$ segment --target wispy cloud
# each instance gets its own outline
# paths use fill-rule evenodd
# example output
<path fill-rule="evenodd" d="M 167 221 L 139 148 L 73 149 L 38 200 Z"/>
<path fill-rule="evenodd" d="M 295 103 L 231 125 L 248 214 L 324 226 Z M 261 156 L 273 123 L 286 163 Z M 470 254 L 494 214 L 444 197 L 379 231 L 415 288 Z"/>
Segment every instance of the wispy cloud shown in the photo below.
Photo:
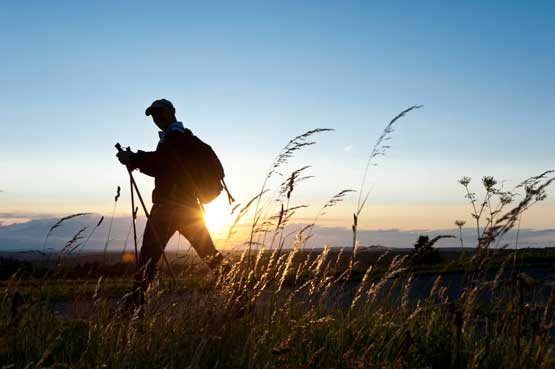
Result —
<path fill-rule="evenodd" d="M 52 213 L 46 213 L 24 212 L 19 212 L 15 211 L 17 212 L 0 212 L 0 219 L 42 219 L 55 217 L 56 215 Z M 0 192 L 2 192 L 1 189 Z"/>

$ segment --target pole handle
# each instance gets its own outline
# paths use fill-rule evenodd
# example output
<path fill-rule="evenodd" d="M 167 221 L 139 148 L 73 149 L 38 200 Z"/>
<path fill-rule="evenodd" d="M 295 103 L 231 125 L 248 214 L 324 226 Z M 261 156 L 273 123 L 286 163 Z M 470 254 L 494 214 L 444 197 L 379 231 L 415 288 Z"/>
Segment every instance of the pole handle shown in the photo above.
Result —
<path fill-rule="evenodd" d="M 115 148 L 119 151 L 117 152 L 122 152 L 124 151 L 120 143 L 119 142 L 115 144 Z M 131 151 L 130 147 L 128 147 L 124 150 L 129 152 Z"/>

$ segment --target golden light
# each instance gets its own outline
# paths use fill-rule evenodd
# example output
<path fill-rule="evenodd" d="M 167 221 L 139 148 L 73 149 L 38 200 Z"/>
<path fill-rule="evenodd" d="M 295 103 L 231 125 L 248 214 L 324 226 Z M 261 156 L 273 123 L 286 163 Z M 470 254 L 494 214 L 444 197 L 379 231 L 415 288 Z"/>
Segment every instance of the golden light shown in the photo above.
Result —
<path fill-rule="evenodd" d="M 220 196 L 208 205 L 205 205 L 205 209 L 204 218 L 206 225 L 213 236 L 220 237 L 225 237 L 233 220 L 233 215 L 231 215 L 231 207 L 228 202 L 226 196 Z"/>
<path fill-rule="evenodd" d="M 134 253 L 130 252 L 125 252 L 122 256 L 122 262 L 125 263 L 135 263 L 135 257 Z"/>

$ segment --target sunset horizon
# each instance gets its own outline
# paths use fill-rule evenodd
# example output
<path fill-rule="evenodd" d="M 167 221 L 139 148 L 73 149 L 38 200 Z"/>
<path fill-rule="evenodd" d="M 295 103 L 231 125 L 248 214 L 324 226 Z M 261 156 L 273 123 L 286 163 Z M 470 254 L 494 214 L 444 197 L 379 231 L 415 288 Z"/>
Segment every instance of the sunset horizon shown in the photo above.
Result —
<path fill-rule="evenodd" d="M 299 211 L 298 217 L 311 219 L 328 199 L 343 189 L 359 190 L 364 168 L 372 147 L 389 121 L 402 110 L 417 103 L 425 105 L 397 122 L 390 141 L 391 147 L 369 172 L 368 183 L 371 192 L 359 223 L 363 229 L 447 229 L 458 219 L 473 223 L 463 189 L 457 181 L 464 176 L 470 176 L 478 193 L 482 176 L 493 176 L 509 189 L 527 178 L 553 168 L 553 100 L 555 50 L 548 44 L 554 28 L 548 23 L 549 4 L 526 7 L 514 3 L 501 9 L 492 5 L 476 9 L 459 5 L 448 9 L 428 7 L 377 10 L 351 3 L 334 13 L 334 7 L 323 5 L 316 11 L 309 6 L 267 8 L 252 5 L 249 11 L 274 16 L 277 21 L 265 24 L 231 7 L 214 8 L 172 3 L 174 14 L 198 14 L 185 24 L 173 17 L 162 23 L 142 22 L 145 10 L 113 7 L 108 15 L 100 4 L 82 12 L 77 5 L 34 5 L 23 9 L 9 5 L 18 14 L 4 20 L 2 27 L 12 35 L 5 45 L 8 51 L 3 60 L 2 125 L 0 129 L 3 175 L 0 183 L 1 225 L 50 214 L 60 216 L 86 211 L 111 216 L 115 188 L 121 185 L 123 196 L 116 210 L 118 215 L 130 215 L 128 179 L 115 157 L 114 142 L 136 149 L 153 149 L 157 142 L 157 131 L 143 111 L 155 99 L 166 97 L 175 104 L 178 120 L 215 148 L 226 170 L 226 181 L 240 204 L 256 195 L 275 156 L 291 138 L 315 127 L 335 129 L 314 137 L 316 144 L 299 153 L 283 171 L 283 175 L 308 164 L 307 175 L 314 176 L 295 189 L 295 203 L 310 206 Z M 550 196 L 521 220 L 524 227 L 536 229 L 554 228 L 555 202 Z M 358 193 L 352 193 L 320 220 L 332 226 L 350 227 Z M 153 186 L 152 180 L 139 174 L 136 178 L 148 204 Z M 117 32 L 124 17 L 137 28 L 137 32 Z M 215 213 L 229 212 L 224 199 L 218 198 Z M 493 12 L 499 18 L 500 28 L 487 26 Z M 460 27 L 454 29 L 447 20 L 455 16 Z M 26 141 L 24 154 L 17 148 L 22 137 Z M 78 27 L 63 24 L 68 14 Z M 405 23 L 414 25 L 408 28 L 387 26 Z M 256 38 L 250 31 L 253 26 L 260 30 Z M 39 26 L 48 28 L 48 36 L 40 31 Z M 34 89 L 23 87 L 32 79 Z M 509 25 L 528 24 L 520 29 Z M 16 26 L 23 20 L 29 27 Z"/>
<path fill-rule="evenodd" d="M 4 1 L 0 13 L 0 276 L 0 368 L 145 369 L 401 369 L 555 369 L 555 21 L 555 1 L 362 1 L 358 0 L 280 1 L 63 1 Z"/>

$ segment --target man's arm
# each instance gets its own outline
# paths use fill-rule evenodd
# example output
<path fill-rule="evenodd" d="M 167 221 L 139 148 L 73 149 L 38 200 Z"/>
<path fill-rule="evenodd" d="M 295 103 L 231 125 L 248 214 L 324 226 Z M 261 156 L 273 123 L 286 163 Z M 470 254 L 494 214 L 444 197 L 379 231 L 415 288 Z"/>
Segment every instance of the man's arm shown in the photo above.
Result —
<path fill-rule="evenodd" d="M 131 168 L 138 169 L 143 173 L 149 176 L 156 177 L 164 173 L 167 173 L 175 170 L 181 159 L 179 153 L 178 145 L 179 145 L 177 134 L 168 134 L 164 142 L 160 143 L 155 151 L 142 151 L 140 150 L 136 153 L 132 153 L 130 157 Z"/>
<path fill-rule="evenodd" d="M 143 173 L 149 176 L 156 177 L 161 173 L 162 169 L 161 170 L 162 164 L 161 166 L 162 157 L 160 147 L 155 151 L 147 151 L 147 152 L 139 150 L 137 153 L 133 153 L 130 157 L 130 162 L 133 169 L 139 169 Z"/>

